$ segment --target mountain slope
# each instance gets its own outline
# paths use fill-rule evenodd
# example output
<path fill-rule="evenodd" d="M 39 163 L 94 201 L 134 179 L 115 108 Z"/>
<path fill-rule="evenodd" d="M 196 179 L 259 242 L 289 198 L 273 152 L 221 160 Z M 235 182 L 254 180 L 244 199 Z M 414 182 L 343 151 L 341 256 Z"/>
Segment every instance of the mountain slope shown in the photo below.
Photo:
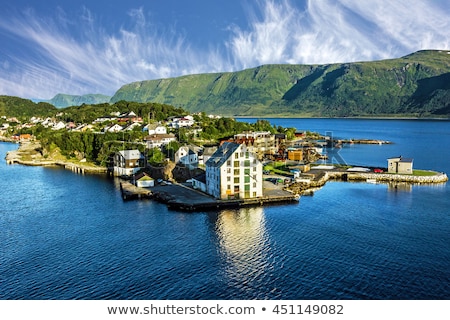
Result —
<path fill-rule="evenodd" d="M 98 94 L 75 95 L 61 94 L 57 94 L 56 96 L 46 102 L 50 103 L 58 108 L 62 108 L 70 106 L 78 106 L 84 104 L 98 104 L 108 102 L 110 101 L 111 97 L 109 96 Z"/>
<path fill-rule="evenodd" d="M 35 103 L 30 100 L 12 96 L 0 96 L 0 116 L 15 117 L 24 117 L 29 118 L 35 116 L 45 117 L 53 115 L 57 110 L 54 106 L 48 103 L 44 102 Z"/>
<path fill-rule="evenodd" d="M 320 65 L 266 65 L 237 72 L 191 75 L 174 78 L 136 82 L 122 86 L 111 99 L 111 103 L 121 100 L 144 102 L 149 101 L 170 104 L 193 112 L 202 111 L 228 115 L 240 115 L 263 116 L 278 115 L 301 116 L 359 116 L 412 115 L 419 116 L 450 115 L 450 55 L 448 51 L 435 51 L 429 50 L 419 52 L 397 59 L 379 61 Z"/>

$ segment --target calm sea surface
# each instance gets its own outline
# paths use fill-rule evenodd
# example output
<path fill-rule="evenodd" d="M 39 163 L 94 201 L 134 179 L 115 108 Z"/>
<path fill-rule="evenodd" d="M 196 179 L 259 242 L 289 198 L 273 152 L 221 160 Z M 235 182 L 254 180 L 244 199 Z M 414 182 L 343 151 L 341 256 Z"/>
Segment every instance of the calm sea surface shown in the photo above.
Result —
<path fill-rule="evenodd" d="M 450 299 L 450 190 L 448 184 L 391 188 L 386 184 L 331 182 L 312 196 L 301 198 L 299 204 L 192 214 L 168 210 L 165 206 L 149 200 L 125 202 L 121 200 L 116 180 L 92 175 L 77 175 L 64 169 L 6 165 L 3 159 L 7 151 L 17 148 L 15 144 L 0 143 L 0 299 Z M 386 158 L 401 155 L 414 158 L 414 167 L 450 172 L 450 121 L 325 119 L 269 119 L 273 124 L 325 133 L 331 131 L 335 137 L 391 140 L 395 144 L 378 146 L 356 145 L 339 150 L 339 156 L 349 164 L 386 166 Z M 257 119 L 244 119 L 251 122 Z"/>

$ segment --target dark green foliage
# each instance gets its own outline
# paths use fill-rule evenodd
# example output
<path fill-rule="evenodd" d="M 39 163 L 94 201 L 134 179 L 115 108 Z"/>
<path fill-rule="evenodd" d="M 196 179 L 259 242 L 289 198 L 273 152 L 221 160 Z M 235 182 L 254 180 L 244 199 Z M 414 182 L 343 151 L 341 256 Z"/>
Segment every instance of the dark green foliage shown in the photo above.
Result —
<path fill-rule="evenodd" d="M 57 110 L 53 105 L 43 102 L 35 103 L 30 100 L 17 97 L 9 96 L 0 96 L 0 116 L 4 115 L 10 117 L 14 116 L 22 119 L 29 118 L 33 116 L 40 117 L 46 117 L 54 115 Z"/>
<path fill-rule="evenodd" d="M 90 123 L 99 117 L 108 116 L 115 112 L 123 113 L 133 111 L 137 116 L 142 117 L 145 121 L 149 118 L 158 121 L 163 120 L 171 116 L 180 116 L 185 115 L 188 113 L 181 108 L 177 108 L 166 104 L 154 103 L 143 103 L 135 102 L 119 101 L 113 104 L 106 103 L 93 105 L 84 104 L 80 106 L 73 106 L 59 110 L 63 113 L 62 120 L 67 121 L 72 121 L 78 123 Z"/>

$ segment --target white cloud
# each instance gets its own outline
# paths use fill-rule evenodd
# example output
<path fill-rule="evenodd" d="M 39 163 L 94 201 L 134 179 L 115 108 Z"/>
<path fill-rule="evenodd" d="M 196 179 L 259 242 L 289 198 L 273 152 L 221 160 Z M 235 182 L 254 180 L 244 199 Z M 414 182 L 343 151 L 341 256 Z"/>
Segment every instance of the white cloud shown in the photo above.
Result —
<path fill-rule="evenodd" d="M 379 59 L 394 57 L 422 49 L 450 48 L 450 8 L 445 9 L 434 6 L 431 2 L 418 1 L 388 1 L 323 0 L 319 1 L 308 0 L 304 11 L 294 7 L 288 2 L 260 2 L 262 17 L 258 19 L 254 13 L 249 30 L 234 28 L 234 36 L 229 43 L 235 61 L 245 67 L 268 63 L 304 63 L 308 64 L 342 62 Z"/>
<path fill-rule="evenodd" d="M 0 22 L 0 31 L 11 36 L 15 43 L 22 43 L 33 54 L 21 55 L 9 52 L 0 57 L 0 94 L 18 95 L 25 97 L 50 98 L 57 93 L 84 94 L 94 92 L 112 94 L 123 84 L 141 80 L 162 78 L 194 73 L 228 71 L 272 63 L 304 63 L 309 64 L 343 62 L 389 58 L 404 55 L 420 49 L 450 49 L 450 9 L 436 1 L 431 3 L 418 0 L 398 1 L 385 0 L 373 1 L 341 0 L 307 1 L 304 8 L 296 7 L 294 1 L 270 1 L 259 1 L 248 15 L 248 26 L 230 26 L 228 39 L 221 39 L 202 48 L 193 48 L 183 35 L 170 28 L 163 30 L 156 28 L 146 16 L 143 8 L 128 11 L 131 27 L 121 27 L 112 32 L 107 32 L 88 8 L 83 8 L 79 21 L 71 21 L 61 9 L 54 19 L 39 17 L 31 11 L 15 17 L 1 17 Z"/>

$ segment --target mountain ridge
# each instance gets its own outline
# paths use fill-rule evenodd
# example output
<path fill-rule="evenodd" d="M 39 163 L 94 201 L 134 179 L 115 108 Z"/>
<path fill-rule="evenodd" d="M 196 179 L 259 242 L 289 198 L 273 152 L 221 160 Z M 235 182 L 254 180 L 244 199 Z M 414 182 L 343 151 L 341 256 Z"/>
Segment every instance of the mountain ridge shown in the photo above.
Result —
<path fill-rule="evenodd" d="M 266 65 L 234 72 L 224 72 L 189 75 L 172 78 L 140 81 L 124 85 L 113 96 L 109 102 L 116 102 L 121 100 L 141 102 L 153 102 L 169 104 L 194 112 L 201 111 L 231 116 L 274 116 L 278 115 L 324 117 L 372 116 L 450 116 L 450 50 L 423 50 L 399 58 L 374 61 L 312 65 L 298 65 L 278 64 Z"/>
<path fill-rule="evenodd" d="M 55 95 L 52 99 L 43 101 L 43 102 L 47 102 L 53 105 L 58 108 L 63 108 L 71 106 L 79 106 L 83 104 L 97 104 L 109 102 L 111 100 L 111 96 L 100 94 L 92 94 L 76 95 L 64 94 L 60 93 Z"/>

